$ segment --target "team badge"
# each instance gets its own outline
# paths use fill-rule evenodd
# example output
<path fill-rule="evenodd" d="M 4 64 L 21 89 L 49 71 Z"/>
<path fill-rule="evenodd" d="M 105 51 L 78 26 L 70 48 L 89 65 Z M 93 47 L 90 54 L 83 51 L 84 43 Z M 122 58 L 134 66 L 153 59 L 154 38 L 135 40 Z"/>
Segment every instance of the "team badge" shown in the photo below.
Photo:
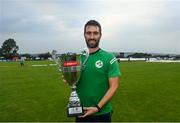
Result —
<path fill-rule="evenodd" d="M 99 68 L 103 67 L 103 62 L 101 60 L 97 60 L 99 61 L 96 61 L 95 65 L 98 69 Z"/>

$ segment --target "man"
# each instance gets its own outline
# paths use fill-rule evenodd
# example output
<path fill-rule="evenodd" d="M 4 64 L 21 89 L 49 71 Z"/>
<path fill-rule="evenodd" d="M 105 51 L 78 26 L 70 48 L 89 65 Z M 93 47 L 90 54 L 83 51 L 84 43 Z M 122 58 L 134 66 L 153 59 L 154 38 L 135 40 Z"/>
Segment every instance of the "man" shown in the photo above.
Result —
<path fill-rule="evenodd" d="M 100 39 L 102 35 L 101 30 L 101 26 L 98 22 L 94 20 L 90 20 L 85 24 L 84 29 L 84 35 L 86 42 L 88 48 L 90 53 L 84 69 L 82 70 L 80 79 L 77 85 L 77 92 L 81 101 L 81 102 L 84 107 L 84 112 L 85 112 L 83 116 L 76 117 L 76 122 L 111 122 L 112 107 L 110 103 L 110 99 L 112 98 L 116 91 L 118 87 L 120 72 L 117 60 L 113 55 L 101 49 L 100 49 L 99 45 Z"/>
<path fill-rule="evenodd" d="M 20 61 L 20 65 L 21 67 L 24 66 L 24 58 L 21 58 Z"/>

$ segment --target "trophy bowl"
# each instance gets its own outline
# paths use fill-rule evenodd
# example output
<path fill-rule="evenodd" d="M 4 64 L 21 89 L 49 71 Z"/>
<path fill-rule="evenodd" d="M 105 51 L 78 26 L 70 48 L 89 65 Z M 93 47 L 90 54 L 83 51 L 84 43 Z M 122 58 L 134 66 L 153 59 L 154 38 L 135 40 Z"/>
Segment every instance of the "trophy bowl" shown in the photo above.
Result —
<path fill-rule="evenodd" d="M 66 53 L 68 54 L 63 54 L 60 56 L 61 64 L 61 68 L 60 68 L 62 72 L 64 78 L 71 87 L 75 86 L 77 83 L 80 77 L 81 67 L 80 54 L 72 53 Z"/>
<path fill-rule="evenodd" d="M 63 77 L 72 89 L 72 92 L 71 92 L 67 108 L 67 116 L 70 117 L 76 116 L 80 116 L 84 114 L 83 108 L 81 104 L 80 100 L 76 91 L 76 85 L 80 77 L 81 69 L 82 69 L 81 60 L 81 54 L 73 53 L 68 53 L 62 54 L 59 56 L 55 53 L 57 52 L 53 50 L 52 54 L 52 58 L 59 67 L 59 69 L 61 72 L 63 76 Z"/>

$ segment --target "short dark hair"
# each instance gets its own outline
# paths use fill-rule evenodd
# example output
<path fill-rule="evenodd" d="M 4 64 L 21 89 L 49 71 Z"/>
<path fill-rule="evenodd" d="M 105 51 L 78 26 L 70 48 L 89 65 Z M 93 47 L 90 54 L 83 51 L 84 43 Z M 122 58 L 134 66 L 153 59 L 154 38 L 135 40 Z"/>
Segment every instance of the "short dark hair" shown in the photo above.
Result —
<path fill-rule="evenodd" d="M 100 23 L 95 20 L 90 20 L 85 24 L 84 29 L 84 33 L 85 35 L 86 27 L 89 26 L 95 26 L 99 27 L 100 35 L 101 33 L 101 27 Z"/>

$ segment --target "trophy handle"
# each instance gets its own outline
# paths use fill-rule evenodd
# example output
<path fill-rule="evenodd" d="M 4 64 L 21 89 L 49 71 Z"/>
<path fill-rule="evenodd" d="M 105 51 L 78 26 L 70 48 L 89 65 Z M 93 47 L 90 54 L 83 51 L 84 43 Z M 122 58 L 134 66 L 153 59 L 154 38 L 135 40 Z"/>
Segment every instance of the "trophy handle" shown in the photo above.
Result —
<path fill-rule="evenodd" d="M 82 63 L 82 69 L 84 69 L 86 64 L 88 60 L 89 54 L 89 49 L 88 48 L 84 48 L 83 52 L 82 50 L 82 55 L 86 57 L 85 58 L 83 62 Z"/>
<path fill-rule="evenodd" d="M 58 62 L 59 58 L 57 56 L 57 51 L 55 50 L 53 50 L 51 54 L 52 56 L 53 61 L 59 66 Z"/>
<path fill-rule="evenodd" d="M 89 55 L 89 49 L 88 48 L 84 48 L 83 54 L 84 53 L 83 55 L 87 56 L 86 57 L 86 58 L 83 63 L 83 65 L 85 65 L 88 59 Z"/>
<path fill-rule="evenodd" d="M 53 50 L 51 54 L 52 58 L 52 59 L 56 64 L 59 68 L 59 71 L 62 71 L 62 67 L 61 64 L 62 62 L 60 58 L 58 57 L 57 52 L 56 50 Z"/>

